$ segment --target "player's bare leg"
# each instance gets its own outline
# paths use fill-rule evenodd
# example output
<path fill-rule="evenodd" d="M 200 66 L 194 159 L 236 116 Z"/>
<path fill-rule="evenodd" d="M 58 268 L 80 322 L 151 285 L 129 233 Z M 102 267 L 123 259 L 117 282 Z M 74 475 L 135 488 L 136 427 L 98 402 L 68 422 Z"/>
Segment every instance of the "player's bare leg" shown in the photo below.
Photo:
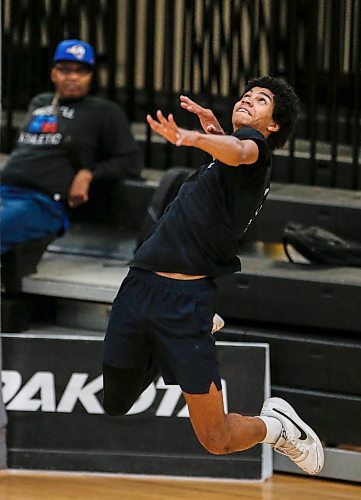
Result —
<path fill-rule="evenodd" d="M 304 422 L 300 418 L 289 403 L 280 398 L 270 398 L 264 403 L 260 417 L 247 417 L 236 414 L 224 414 L 222 392 L 212 383 L 208 394 L 200 394 L 196 395 L 183 393 L 188 406 L 192 425 L 200 443 L 211 453 L 219 455 L 245 450 L 261 442 L 266 442 L 272 445 L 275 451 L 285 455 L 304 471 L 310 474 L 318 474 L 322 469 L 324 462 L 324 455 L 321 443 L 316 433 Z"/>
<path fill-rule="evenodd" d="M 217 454 L 226 454 L 247 449 L 262 441 L 266 435 L 266 427 L 264 423 L 261 419 L 254 417 L 247 417 L 236 414 L 225 414 L 224 412 L 222 392 L 212 383 L 208 394 L 193 394 L 183 393 L 188 406 L 192 425 L 199 441 L 210 453 Z"/>

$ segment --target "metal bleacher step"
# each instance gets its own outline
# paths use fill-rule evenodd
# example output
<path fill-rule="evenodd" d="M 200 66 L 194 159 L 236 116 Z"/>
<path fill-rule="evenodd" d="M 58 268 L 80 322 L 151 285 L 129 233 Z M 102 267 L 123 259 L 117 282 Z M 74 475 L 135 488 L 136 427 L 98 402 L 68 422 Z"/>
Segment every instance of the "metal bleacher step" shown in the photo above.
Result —
<path fill-rule="evenodd" d="M 46 252 L 38 266 L 38 272 L 23 278 L 22 288 L 23 292 L 32 294 L 106 303 L 111 303 L 122 281 L 125 277 L 128 271 L 128 264 L 121 260 L 109 259 L 76 255 L 69 255 Z"/>
<path fill-rule="evenodd" d="M 269 344 L 271 360 L 271 389 L 273 395 L 287 400 L 301 413 L 306 421 L 312 422 L 312 426 L 326 445 L 337 444 L 361 446 L 361 436 L 359 430 L 359 416 L 361 408 L 361 342 L 345 331 L 336 332 L 324 331 L 314 328 L 302 329 L 290 326 L 250 325 L 241 321 L 234 326 L 226 320 L 226 325 L 217 335 L 218 339 L 233 342 L 264 342 Z M 347 428 L 342 424 L 348 422 Z"/>
<path fill-rule="evenodd" d="M 330 478 L 336 480 L 348 481 L 357 483 L 361 483 L 361 476 L 360 472 L 361 468 L 361 452 L 338 448 L 327 447 L 324 449 L 325 459 L 325 464 L 324 468 L 318 476 L 322 478 Z M 307 474 L 302 472 L 297 466 L 286 457 L 277 453 L 274 453 L 274 471 L 302 475 L 307 476 Z"/>
<path fill-rule="evenodd" d="M 335 268 L 305 264 L 294 264 L 265 257 L 245 255 L 241 257 L 243 271 L 217 280 L 219 291 L 218 311 L 224 317 L 236 320 L 277 323 L 281 324 L 360 332 L 361 324 L 359 309 L 361 302 L 361 269 L 348 267 Z M 121 283 L 128 271 L 128 263 L 120 260 L 72 255 L 60 255 L 48 252 L 44 256 L 38 267 L 38 272 L 23 278 L 23 291 L 27 293 L 105 303 L 112 302 Z"/>
<path fill-rule="evenodd" d="M 284 227 L 290 221 L 308 226 L 317 225 L 343 238 L 361 242 L 361 237 L 359 229 L 359 224 L 361 213 L 361 191 L 355 191 L 343 189 L 334 189 L 322 187 L 280 183 L 272 182 L 270 193 L 263 208 L 245 235 L 246 239 L 257 240 L 269 242 L 282 242 Z"/>
<path fill-rule="evenodd" d="M 361 333 L 361 325 L 360 307 L 361 301 L 361 268 L 321 266 L 305 263 L 295 264 L 270 258 L 251 256 L 241 257 L 243 270 L 218 280 L 219 294 L 218 310 L 221 315 L 236 320 L 263 322 L 274 324 L 292 325 L 321 328 L 328 330 L 343 330 Z"/>

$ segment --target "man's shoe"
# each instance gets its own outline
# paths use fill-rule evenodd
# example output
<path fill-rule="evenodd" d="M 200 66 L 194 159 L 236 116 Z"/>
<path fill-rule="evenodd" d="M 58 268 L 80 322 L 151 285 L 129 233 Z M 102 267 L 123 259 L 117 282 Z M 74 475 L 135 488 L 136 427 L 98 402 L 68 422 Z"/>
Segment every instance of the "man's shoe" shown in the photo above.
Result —
<path fill-rule="evenodd" d="M 221 316 L 220 316 L 216 313 L 213 318 L 213 326 L 211 332 L 213 334 L 220 330 L 220 329 L 224 327 L 225 323 Z"/>
<path fill-rule="evenodd" d="M 262 408 L 260 416 L 264 416 L 276 418 L 281 422 L 282 426 L 281 436 L 276 443 L 272 445 L 275 451 L 288 457 L 298 466 L 307 473 L 312 474 L 316 474 L 321 471 L 324 463 L 324 452 L 320 440 L 314 431 L 300 419 L 290 404 L 280 398 L 275 397 L 266 400 Z"/>

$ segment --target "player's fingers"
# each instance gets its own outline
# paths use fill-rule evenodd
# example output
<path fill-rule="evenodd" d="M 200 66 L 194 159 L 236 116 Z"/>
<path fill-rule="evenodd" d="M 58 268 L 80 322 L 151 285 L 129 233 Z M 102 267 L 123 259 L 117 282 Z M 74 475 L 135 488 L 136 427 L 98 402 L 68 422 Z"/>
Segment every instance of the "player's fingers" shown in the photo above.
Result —
<path fill-rule="evenodd" d="M 146 117 L 146 119 L 148 123 L 153 130 L 157 132 L 160 130 L 160 124 L 151 117 L 152 116 L 148 114 Z"/>
<path fill-rule="evenodd" d="M 203 108 L 193 101 L 186 96 L 180 96 L 181 101 L 180 106 L 190 112 L 195 114 L 199 114 Z"/>
<path fill-rule="evenodd" d="M 147 114 L 146 117 L 146 119 L 149 125 L 153 125 L 151 124 L 155 123 L 155 121 L 150 114 Z"/>
<path fill-rule="evenodd" d="M 194 107 L 194 106 L 186 104 L 187 103 L 183 103 L 182 102 L 181 107 L 184 109 L 194 114 L 199 114 L 198 111 L 199 110 Z"/>
<path fill-rule="evenodd" d="M 180 95 L 180 99 L 182 103 L 185 103 L 191 105 L 196 105 L 196 103 L 187 96 L 184 95 Z"/>
<path fill-rule="evenodd" d="M 156 114 L 159 121 L 162 125 L 167 126 L 168 124 L 168 123 L 161 110 L 157 110 L 157 112 Z"/>
<path fill-rule="evenodd" d="M 176 123 L 175 122 L 173 114 L 169 114 L 168 117 L 168 122 L 170 126 L 174 129 L 177 129 L 178 128 Z"/>
<path fill-rule="evenodd" d="M 202 112 L 207 111 L 206 109 L 196 102 L 190 99 L 189 97 L 185 96 L 181 96 L 181 106 L 183 102 L 183 104 L 192 107 L 192 112 L 198 114 Z"/>

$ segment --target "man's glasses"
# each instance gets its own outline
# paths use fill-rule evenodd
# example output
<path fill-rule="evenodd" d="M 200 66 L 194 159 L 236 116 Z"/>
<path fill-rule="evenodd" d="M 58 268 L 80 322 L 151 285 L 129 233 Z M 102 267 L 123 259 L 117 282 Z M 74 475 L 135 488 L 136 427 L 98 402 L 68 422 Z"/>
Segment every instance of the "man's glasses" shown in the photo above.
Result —
<path fill-rule="evenodd" d="M 55 69 L 61 73 L 65 75 L 68 75 L 74 73 L 82 76 L 87 75 L 91 72 L 91 68 L 85 65 L 80 65 L 75 67 L 64 65 L 62 65 L 58 64 L 60 65 L 55 65 Z"/>

